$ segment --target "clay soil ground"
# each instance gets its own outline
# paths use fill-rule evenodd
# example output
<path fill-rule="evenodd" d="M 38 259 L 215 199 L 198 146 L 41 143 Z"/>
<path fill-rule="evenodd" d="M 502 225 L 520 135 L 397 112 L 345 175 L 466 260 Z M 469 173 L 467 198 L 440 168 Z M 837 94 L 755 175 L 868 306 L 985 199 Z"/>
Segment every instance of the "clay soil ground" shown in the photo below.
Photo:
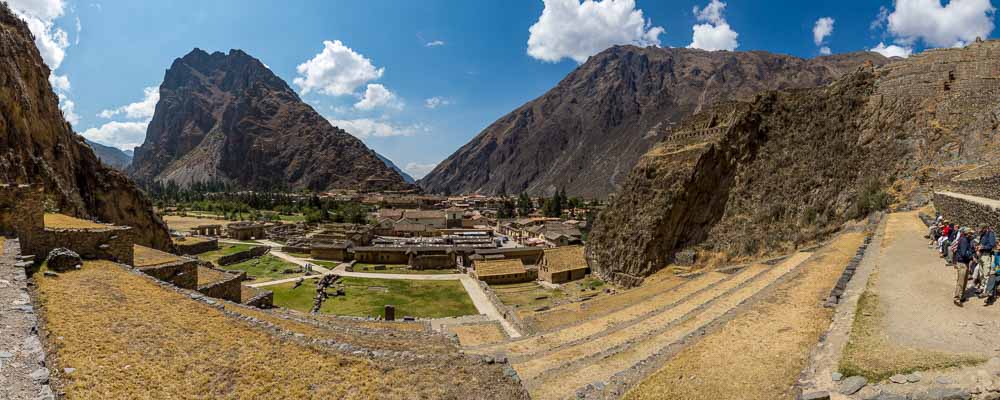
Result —
<path fill-rule="evenodd" d="M 793 399 L 795 394 L 792 388 L 805 364 L 810 351 L 830 322 L 832 311 L 823 308 L 820 302 L 829 292 L 864 238 L 863 233 L 844 233 L 799 267 L 799 272 L 780 285 L 769 295 L 715 331 L 683 350 L 665 364 L 660 370 L 648 377 L 626 394 L 626 399 Z"/>
<path fill-rule="evenodd" d="M 364 317 L 371 316 L 384 316 L 384 306 L 388 304 L 394 305 L 396 317 L 410 316 L 428 318 L 436 318 L 478 314 L 476 309 L 461 283 L 457 281 L 431 281 L 376 279 L 345 277 L 341 280 L 345 289 L 345 295 L 326 299 L 320 311 L 329 314 Z M 316 293 L 314 280 L 307 280 L 297 288 L 293 288 L 295 283 L 285 283 L 266 287 L 274 293 L 274 305 L 305 312 L 311 311 Z"/>
<path fill-rule="evenodd" d="M 65 391 L 68 398 L 93 399 L 214 398 L 440 398 L 457 396 L 450 388 L 467 385 L 470 375 L 463 373 L 433 375 L 400 368 L 379 367 L 368 360 L 307 347 L 269 334 L 226 316 L 217 309 L 162 288 L 147 279 L 108 262 L 87 262 L 81 270 L 39 279 L 37 297 L 50 341 L 48 345 L 57 390 Z M 64 368 L 76 368 L 70 375 L 63 372 Z"/>

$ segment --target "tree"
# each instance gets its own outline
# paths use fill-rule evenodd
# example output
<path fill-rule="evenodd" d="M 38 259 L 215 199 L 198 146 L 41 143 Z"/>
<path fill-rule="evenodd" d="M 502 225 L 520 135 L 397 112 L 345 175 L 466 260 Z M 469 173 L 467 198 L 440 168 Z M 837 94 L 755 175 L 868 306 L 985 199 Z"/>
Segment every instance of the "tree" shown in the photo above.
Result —
<path fill-rule="evenodd" d="M 517 202 L 517 206 L 518 214 L 522 216 L 528 216 L 534 208 L 531 198 L 527 194 L 522 192 L 519 196 Z"/>

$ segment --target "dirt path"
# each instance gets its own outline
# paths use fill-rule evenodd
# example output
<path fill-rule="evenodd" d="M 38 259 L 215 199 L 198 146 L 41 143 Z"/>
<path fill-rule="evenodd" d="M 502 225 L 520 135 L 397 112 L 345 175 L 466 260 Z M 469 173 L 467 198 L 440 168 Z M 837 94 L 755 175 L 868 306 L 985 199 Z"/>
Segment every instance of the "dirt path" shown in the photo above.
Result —
<path fill-rule="evenodd" d="M 984 301 L 973 296 L 962 308 L 956 307 L 952 302 L 955 285 L 956 272 L 939 258 L 935 250 L 927 247 L 926 227 L 919 219 L 916 212 L 890 214 L 888 218 L 882 252 L 877 260 L 878 279 L 875 288 L 881 306 L 885 312 L 886 334 L 896 345 L 957 354 L 974 352 L 986 357 L 1000 356 L 1000 305 L 984 307 Z"/>
<path fill-rule="evenodd" d="M 832 311 L 823 308 L 818 300 L 829 293 L 849 260 L 863 240 L 863 233 L 846 233 L 819 251 L 799 268 L 799 273 L 778 286 L 775 291 L 715 331 L 679 353 L 625 396 L 628 399 L 767 399 L 794 398 L 793 386 L 808 357 L 808 349 L 813 346 L 829 323 Z"/>

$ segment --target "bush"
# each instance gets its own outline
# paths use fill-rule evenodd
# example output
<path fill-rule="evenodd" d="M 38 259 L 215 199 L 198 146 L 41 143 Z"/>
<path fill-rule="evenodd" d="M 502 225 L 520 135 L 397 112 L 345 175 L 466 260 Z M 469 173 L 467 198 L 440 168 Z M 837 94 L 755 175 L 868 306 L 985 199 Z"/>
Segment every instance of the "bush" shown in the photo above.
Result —
<path fill-rule="evenodd" d="M 849 216 L 852 219 L 857 219 L 865 217 L 871 213 L 877 211 L 885 210 L 893 201 L 893 197 L 883 189 L 879 180 L 873 178 L 866 181 L 859 193 L 857 199 Z"/>

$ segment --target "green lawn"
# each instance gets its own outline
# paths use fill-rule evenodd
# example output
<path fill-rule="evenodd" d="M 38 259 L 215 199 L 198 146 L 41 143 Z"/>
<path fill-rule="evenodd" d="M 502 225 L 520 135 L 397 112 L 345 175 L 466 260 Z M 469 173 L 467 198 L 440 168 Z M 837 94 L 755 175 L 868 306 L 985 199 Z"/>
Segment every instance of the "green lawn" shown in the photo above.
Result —
<path fill-rule="evenodd" d="M 324 302 L 320 312 L 338 315 L 359 316 L 383 316 L 384 305 L 391 304 L 396 307 L 396 317 L 410 316 L 429 318 L 435 318 L 477 314 L 477 310 L 459 281 L 425 281 L 374 279 L 344 277 L 342 281 L 345 289 L 345 296 L 331 297 Z M 315 280 L 307 280 L 295 290 L 292 283 L 283 284 L 266 287 L 274 292 L 274 305 L 306 312 L 311 310 L 315 293 Z"/>
<path fill-rule="evenodd" d="M 234 270 L 245 271 L 250 276 L 254 278 L 253 283 L 265 282 L 273 280 L 303 276 L 303 273 L 295 273 L 287 274 L 283 272 L 287 269 L 291 269 L 300 270 L 301 268 L 297 265 L 280 259 L 274 256 L 266 255 L 261 257 L 222 267 L 227 270 Z"/>
<path fill-rule="evenodd" d="M 249 244 L 241 244 L 219 243 L 219 249 L 212 251 L 203 253 L 196 256 L 200 259 L 216 263 L 218 259 L 224 256 L 229 255 L 250 249 L 256 246 Z"/>
<path fill-rule="evenodd" d="M 284 252 L 287 254 L 297 258 L 306 259 L 308 260 L 312 257 L 310 253 L 306 253 L 288 252 Z"/>
<path fill-rule="evenodd" d="M 426 274 L 430 275 L 435 274 L 451 274 L 458 273 L 457 269 L 435 270 L 417 270 L 409 269 L 407 265 L 387 264 L 378 264 L 356 263 L 354 265 L 354 272 L 374 273 L 397 274 Z M 386 270 L 375 270 L 374 265 L 386 265 Z"/>

